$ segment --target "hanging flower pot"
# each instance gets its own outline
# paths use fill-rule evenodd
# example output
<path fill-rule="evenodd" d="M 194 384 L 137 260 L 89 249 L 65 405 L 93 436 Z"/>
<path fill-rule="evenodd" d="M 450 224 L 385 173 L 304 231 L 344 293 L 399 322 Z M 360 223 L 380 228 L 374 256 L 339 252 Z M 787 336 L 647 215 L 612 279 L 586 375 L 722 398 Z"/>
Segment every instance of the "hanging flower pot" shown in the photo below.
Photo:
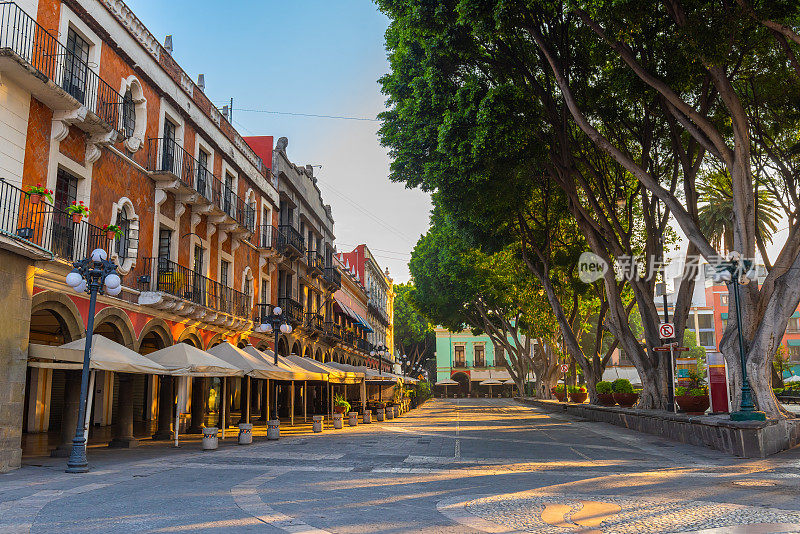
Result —
<path fill-rule="evenodd" d="M 71 205 L 66 208 L 67 213 L 71 214 L 74 223 L 78 224 L 84 216 L 88 217 L 91 212 L 88 207 L 84 205 L 82 201 L 79 202 L 73 201 Z"/>
<path fill-rule="evenodd" d="M 28 198 L 32 205 L 37 205 L 41 202 L 42 198 L 46 198 L 52 202 L 52 191 L 47 189 L 40 184 L 35 185 L 37 186 L 32 186 L 26 191 L 24 193 Z"/>
<path fill-rule="evenodd" d="M 112 230 L 108 230 L 107 229 L 106 234 L 108 240 L 113 240 L 116 236 L 116 232 Z"/>
<path fill-rule="evenodd" d="M 108 240 L 112 240 L 118 237 L 121 237 L 123 232 L 119 225 L 107 225 L 109 224 L 103 226 L 103 231 L 105 231 Z"/>
<path fill-rule="evenodd" d="M 29 196 L 30 202 L 33 205 L 37 205 L 41 202 L 42 196 L 38 194 L 32 194 Z"/>
<path fill-rule="evenodd" d="M 78 213 L 73 213 L 72 215 L 72 219 L 75 224 L 76 224 L 80 223 L 82 218 L 82 214 Z"/>

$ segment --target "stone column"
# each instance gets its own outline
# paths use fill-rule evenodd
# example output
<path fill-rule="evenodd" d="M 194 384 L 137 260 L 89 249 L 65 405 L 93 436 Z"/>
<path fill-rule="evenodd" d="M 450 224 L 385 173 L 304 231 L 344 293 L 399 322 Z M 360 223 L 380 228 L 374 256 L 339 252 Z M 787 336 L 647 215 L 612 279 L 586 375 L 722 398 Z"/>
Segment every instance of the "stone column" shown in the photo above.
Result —
<path fill-rule="evenodd" d="M 231 385 L 229 382 L 230 379 L 226 377 L 221 377 L 221 400 L 223 404 L 220 405 L 218 424 L 219 428 L 228 428 L 231 424 L 231 418 L 230 414 L 231 408 Z"/>
<path fill-rule="evenodd" d="M 250 397 L 251 393 L 250 388 L 250 376 L 243 376 L 241 379 L 240 414 L 240 418 L 237 424 L 249 423 L 249 419 Z"/>
<path fill-rule="evenodd" d="M 81 371 L 70 370 L 65 372 L 64 401 L 61 420 L 60 441 L 59 445 L 55 450 L 51 451 L 51 456 L 56 457 L 68 457 L 72 448 L 72 443 L 76 433 L 76 426 L 78 422 L 78 411 L 80 398 L 81 376 Z"/>
<path fill-rule="evenodd" d="M 193 377 L 191 384 L 192 389 L 191 398 L 191 425 L 187 431 L 190 434 L 200 434 L 204 425 L 206 397 L 205 393 L 206 389 L 205 384 L 207 379 L 202 377 Z"/>
<path fill-rule="evenodd" d="M 119 373 L 119 380 L 118 404 L 117 413 L 117 420 L 115 425 L 114 436 L 113 440 L 109 444 L 110 447 L 130 448 L 138 446 L 138 441 L 133 434 L 133 378 L 131 374 L 125 373 Z"/>
<path fill-rule="evenodd" d="M 268 384 L 268 380 L 262 380 L 261 401 L 261 415 L 258 421 L 262 421 L 266 422 L 268 419 L 268 401 L 269 397 Z"/>
<path fill-rule="evenodd" d="M 168 375 L 161 376 L 159 391 L 158 394 L 159 404 L 157 424 L 158 424 L 157 431 L 152 437 L 155 440 L 159 440 L 170 439 L 172 436 L 171 432 L 173 405 L 173 377 Z"/>

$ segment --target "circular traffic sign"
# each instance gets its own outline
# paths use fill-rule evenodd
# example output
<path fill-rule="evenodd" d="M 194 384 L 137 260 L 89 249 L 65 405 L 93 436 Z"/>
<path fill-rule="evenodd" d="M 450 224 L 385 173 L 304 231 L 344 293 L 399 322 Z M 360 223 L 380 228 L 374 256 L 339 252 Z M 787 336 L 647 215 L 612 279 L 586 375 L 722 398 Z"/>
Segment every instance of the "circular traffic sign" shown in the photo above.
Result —
<path fill-rule="evenodd" d="M 568 371 L 569 367 L 567 364 L 563 364 L 560 366 L 560 370 L 562 373 L 566 373 Z"/>
<path fill-rule="evenodd" d="M 668 339 L 674 337 L 674 325 L 671 323 L 662 323 L 659 327 L 659 333 L 661 339 Z"/>

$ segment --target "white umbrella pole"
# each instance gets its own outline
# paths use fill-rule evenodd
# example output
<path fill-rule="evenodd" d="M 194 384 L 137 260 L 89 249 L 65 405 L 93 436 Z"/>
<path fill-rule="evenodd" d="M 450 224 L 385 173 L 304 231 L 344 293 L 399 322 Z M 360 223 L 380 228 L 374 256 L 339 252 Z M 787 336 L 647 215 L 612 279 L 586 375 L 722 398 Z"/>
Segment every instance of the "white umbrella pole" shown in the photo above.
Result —
<path fill-rule="evenodd" d="M 246 378 L 247 392 L 247 396 L 245 408 L 245 423 L 250 423 L 250 409 L 252 392 L 251 391 L 251 377 L 248 375 Z"/>
<path fill-rule="evenodd" d="M 93 398 L 96 370 L 91 370 L 88 390 L 88 394 L 85 417 L 84 422 L 84 446 L 88 448 L 88 434 L 91 418 L 92 412 Z"/>
<path fill-rule="evenodd" d="M 304 423 L 307 422 L 307 381 L 303 380 L 303 401 L 304 419 Z"/>
<path fill-rule="evenodd" d="M 270 412 L 270 380 L 267 380 L 266 397 L 266 410 L 267 418 L 266 416 L 267 421 L 271 421 Z"/>
<path fill-rule="evenodd" d="M 221 412 L 221 439 L 225 439 L 226 421 L 226 398 L 227 394 L 226 387 L 227 380 L 224 376 L 221 379 L 221 398 L 220 396 L 221 404 L 220 410 Z"/>
<path fill-rule="evenodd" d="M 181 389 L 183 385 L 182 377 L 177 379 L 178 386 L 178 390 L 176 398 L 175 410 L 174 433 L 174 446 L 179 448 L 179 423 L 180 411 Z"/>
<path fill-rule="evenodd" d="M 295 381 L 291 381 L 291 401 L 290 405 L 291 409 L 290 426 L 294 426 L 294 413 L 295 391 Z"/>

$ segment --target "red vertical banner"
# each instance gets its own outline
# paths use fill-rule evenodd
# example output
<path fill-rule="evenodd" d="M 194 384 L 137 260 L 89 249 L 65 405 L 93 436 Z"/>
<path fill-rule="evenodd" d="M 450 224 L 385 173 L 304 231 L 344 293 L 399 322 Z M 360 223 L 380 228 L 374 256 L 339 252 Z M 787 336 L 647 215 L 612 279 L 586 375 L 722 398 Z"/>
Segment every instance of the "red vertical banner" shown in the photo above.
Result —
<path fill-rule="evenodd" d="M 717 352 L 709 352 L 707 355 L 709 392 L 712 413 L 729 413 L 729 402 L 727 372 L 725 361 L 723 355 Z"/>

